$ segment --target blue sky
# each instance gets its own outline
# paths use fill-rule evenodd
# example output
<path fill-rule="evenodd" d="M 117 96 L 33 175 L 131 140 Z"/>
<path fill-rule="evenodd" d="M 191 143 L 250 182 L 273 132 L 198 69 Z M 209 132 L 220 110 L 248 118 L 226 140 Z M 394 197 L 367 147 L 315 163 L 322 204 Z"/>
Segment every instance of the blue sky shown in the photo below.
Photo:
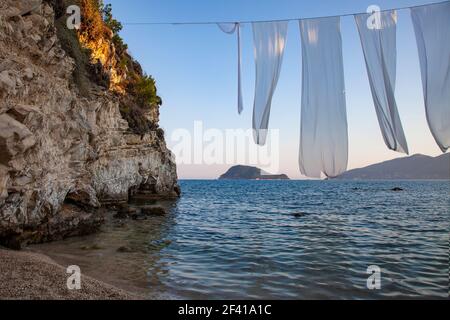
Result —
<path fill-rule="evenodd" d="M 160 125 L 165 129 L 169 147 L 175 143 L 170 138 L 174 129 L 183 128 L 192 131 L 195 120 L 201 120 L 206 128 L 230 129 L 237 128 L 249 128 L 251 124 L 254 87 L 254 67 L 251 25 L 244 25 L 242 31 L 244 111 L 239 117 L 236 110 L 236 40 L 234 36 L 224 34 L 214 25 L 127 25 L 128 22 L 238 21 L 243 20 L 265 20 L 333 15 L 360 12 L 365 12 L 369 5 L 377 5 L 383 9 L 437 2 L 428 0 L 333 0 L 311 1 L 275 0 L 110 0 L 105 2 L 112 4 L 115 17 L 125 24 L 121 34 L 129 46 L 129 51 L 141 64 L 146 72 L 155 77 L 160 95 L 163 99 Z M 345 17 L 341 19 L 349 132 L 349 169 L 403 156 L 389 150 L 384 144 L 378 124 L 372 100 L 361 47 L 353 17 Z M 417 50 L 413 29 L 408 9 L 398 13 L 398 56 L 396 96 L 399 110 L 411 154 L 420 153 L 439 156 L 440 151 L 433 139 L 426 123 Z M 302 178 L 298 168 L 298 152 L 300 124 L 301 78 L 301 51 L 298 24 L 292 21 L 289 26 L 287 43 L 279 82 L 273 101 L 269 128 L 280 129 L 281 145 L 281 156 L 280 171 L 294 178 Z M 178 170 L 180 178 L 216 178 L 230 165 L 179 165 Z"/>

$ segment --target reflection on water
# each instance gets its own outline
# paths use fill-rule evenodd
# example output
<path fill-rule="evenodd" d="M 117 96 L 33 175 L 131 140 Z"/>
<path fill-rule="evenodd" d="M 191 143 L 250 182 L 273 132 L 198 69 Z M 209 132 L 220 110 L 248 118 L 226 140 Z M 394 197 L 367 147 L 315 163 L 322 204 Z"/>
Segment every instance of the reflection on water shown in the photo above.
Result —
<path fill-rule="evenodd" d="M 155 216 L 143 221 L 109 221 L 100 234 L 32 247 L 49 255 L 63 265 L 78 264 L 84 273 L 131 291 L 139 292 L 150 298 L 226 299 L 231 298 L 277 298 L 288 299 L 331 298 L 448 297 L 449 190 L 450 182 L 380 182 L 296 181 L 181 181 L 183 196 L 176 202 L 158 202 L 171 212 L 165 216 Z M 378 265 L 382 268 L 381 290 L 367 290 L 366 285 L 368 265 Z M 392 192 L 392 187 L 402 187 L 404 192 Z"/>

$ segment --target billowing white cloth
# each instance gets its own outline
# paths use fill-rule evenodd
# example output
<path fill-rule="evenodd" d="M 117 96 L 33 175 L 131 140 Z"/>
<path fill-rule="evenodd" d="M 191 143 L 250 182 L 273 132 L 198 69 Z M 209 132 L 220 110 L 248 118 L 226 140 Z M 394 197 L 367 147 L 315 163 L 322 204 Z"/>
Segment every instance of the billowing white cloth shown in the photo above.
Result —
<path fill-rule="evenodd" d="M 419 54 L 420 63 L 425 104 L 427 119 L 430 129 L 437 143 L 444 153 L 450 146 L 450 2 L 445 3 L 413 8 L 411 10 L 411 14 L 414 26 Z"/>
<path fill-rule="evenodd" d="M 302 44 L 302 95 L 300 144 L 299 163 L 302 174 L 311 177 L 320 177 L 322 172 L 328 177 L 335 177 L 346 171 L 348 159 L 348 139 L 344 77 L 341 34 L 339 17 L 303 20 L 299 22 Z"/>
<path fill-rule="evenodd" d="M 286 41 L 288 22 L 283 20 L 282 22 L 258 22 L 252 23 L 254 43 L 254 50 L 256 70 L 256 76 L 255 93 L 253 113 L 253 125 L 255 142 L 260 145 L 265 145 L 272 99 L 279 78 Z"/>
<path fill-rule="evenodd" d="M 224 32 L 230 34 L 237 33 L 238 51 L 238 113 L 241 114 L 243 110 L 242 86 L 241 81 L 241 46 L 240 27 L 240 23 L 218 23 L 219 28 Z"/>
<path fill-rule="evenodd" d="M 379 17 L 378 24 L 371 25 L 367 23 L 369 22 L 372 14 L 366 14 L 354 15 L 359 32 L 367 69 L 373 99 L 382 135 L 385 142 L 389 149 L 408 154 L 408 148 L 400 118 L 398 112 L 394 93 L 396 80 L 396 60 L 397 56 L 396 47 L 396 31 L 397 15 L 396 11 L 387 11 L 378 13 Z"/>

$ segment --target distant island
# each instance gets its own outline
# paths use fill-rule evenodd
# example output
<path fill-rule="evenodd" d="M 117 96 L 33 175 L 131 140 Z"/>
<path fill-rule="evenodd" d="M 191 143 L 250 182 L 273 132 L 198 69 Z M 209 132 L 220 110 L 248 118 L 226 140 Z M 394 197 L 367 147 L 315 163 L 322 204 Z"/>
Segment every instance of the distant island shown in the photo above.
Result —
<path fill-rule="evenodd" d="M 289 177 L 285 174 L 273 175 L 265 172 L 259 168 L 248 166 L 238 165 L 232 167 L 225 173 L 219 177 L 219 180 L 236 180 L 240 179 L 247 180 L 289 180 Z"/>
<path fill-rule="evenodd" d="M 347 171 L 334 179 L 351 180 L 369 180 L 384 179 L 389 180 L 393 179 L 418 180 L 427 180 L 450 179 L 450 154 L 448 153 L 437 157 L 432 157 L 424 155 L 418 154 L 408 157 L 400 158 L 372 165 L 362 168 Z"/>

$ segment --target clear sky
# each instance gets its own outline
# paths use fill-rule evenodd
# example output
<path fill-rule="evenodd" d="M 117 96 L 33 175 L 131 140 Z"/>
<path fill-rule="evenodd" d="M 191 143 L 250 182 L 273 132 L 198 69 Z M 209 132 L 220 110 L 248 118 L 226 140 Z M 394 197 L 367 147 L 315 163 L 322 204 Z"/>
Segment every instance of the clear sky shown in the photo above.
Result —
<path fill-rule="evenodd" d="M 236 98 L 237 89 L 236 66 L 236 38 L 221 32 L 216 25 L 126 25 L 130 22 L 236 21 L 247 20 L 265 20 L 332 15 L 361 12 L 365 12 L 369 5 L 377 5 L 383 9 L 437 2 L 432 0 L 325 0 L 318 1 L 279 0 L 110 0 L 105 2 L 112 4 L 115 17 L 125 24 L 121 35 L 129 46 L 129 51 L 141 64 L 146 72 L 155 77 L 162 101 L 160 126 L 165 129 L 169 147 L 176 143 L 170 139 L 172 132 L 181 127 L 193 132 L 194 121 L 201 120 L 205 128 L 231 129 L 251 127 L 254 86 L 254 67 L 251 25 L 243 25 L 242 32 L 244 111 L 242 115 L 237 115 Z M 353 17 L 345 17 L 341 19 L 342 29 L 349 137 L 349 169 L 403 156 L 387 149 L 382 138 L 372 100 L 361 47 Z M 396 95 L 399 111 L 411 154 L 420 153 L 436 156 L 441 153 L 431 135 L 426 122 L 417 50 L 413 28 L 408 10 L 398 12 L 398 58 Z M 292 21 L 289 26 L 287 43 L 279 82 L 273 101 L 269 128 L 280 130 L 281 144 L 280 172 L 288 174 L 292 178 L 302 178 L 298 168 L 298 152 L 300 124 L 301 78 L 301 51 L 298 24 Z M 230 165 L 178 165 L 179 178 L 215 178 L 226 170 Z"/>

